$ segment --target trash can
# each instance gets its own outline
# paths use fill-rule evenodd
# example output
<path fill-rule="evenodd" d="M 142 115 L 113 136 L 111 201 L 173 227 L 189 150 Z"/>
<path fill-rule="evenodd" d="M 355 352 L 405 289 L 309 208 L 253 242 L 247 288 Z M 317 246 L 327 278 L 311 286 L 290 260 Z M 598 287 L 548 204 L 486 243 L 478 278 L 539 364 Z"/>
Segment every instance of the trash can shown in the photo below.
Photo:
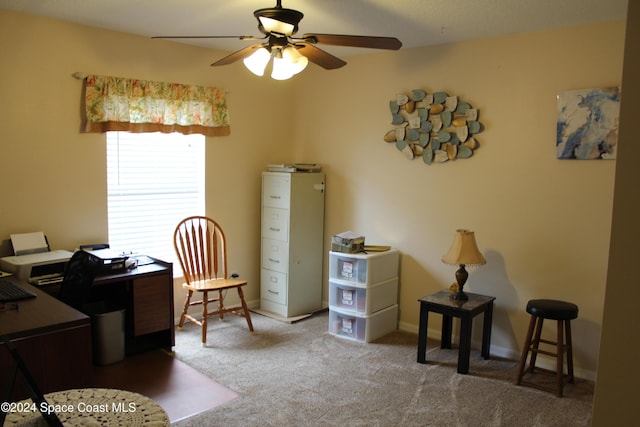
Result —
<path fill-rule="evenodd" d="M 85 313 L 91 317 L 92 333 L 93 361 L 95 365 L 108 365 L 123 360 L 125 355 L 125 333 L 124 329 L 125 319 L 125 310 L 117 307 L 107 302 L 102 301 L 89 304 L 85 306 Z"/>

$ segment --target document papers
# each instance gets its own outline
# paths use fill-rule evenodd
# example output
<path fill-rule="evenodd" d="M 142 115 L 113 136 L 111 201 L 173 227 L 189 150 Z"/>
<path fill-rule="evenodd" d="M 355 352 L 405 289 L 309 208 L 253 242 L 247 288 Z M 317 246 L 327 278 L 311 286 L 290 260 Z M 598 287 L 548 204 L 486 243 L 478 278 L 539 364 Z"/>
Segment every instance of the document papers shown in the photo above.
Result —
<path fill-rule="evenodd" d="M 11 234 L 10 236 L 14 254 L 16 256 L 36 253 L 47 252 L 49 251 L 49 245 L 43 232 L 31 232 L 33 233 Z"/>

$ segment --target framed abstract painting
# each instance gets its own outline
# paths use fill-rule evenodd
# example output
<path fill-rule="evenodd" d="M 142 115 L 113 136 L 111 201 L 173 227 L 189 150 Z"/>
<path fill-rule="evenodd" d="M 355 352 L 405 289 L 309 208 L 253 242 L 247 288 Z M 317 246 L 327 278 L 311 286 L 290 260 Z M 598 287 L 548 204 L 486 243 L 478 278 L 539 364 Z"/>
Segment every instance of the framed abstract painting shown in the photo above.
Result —
<path fill-rule="evenodd" d="M 615 159 L 617 151 L 621 89 L 617 87 L 610 87 L 606 88 L 561 91 L 557 96 L 557 127 L 556 154 L 558 159 L 577 159 L 584 160 L 607 159 Z"/>

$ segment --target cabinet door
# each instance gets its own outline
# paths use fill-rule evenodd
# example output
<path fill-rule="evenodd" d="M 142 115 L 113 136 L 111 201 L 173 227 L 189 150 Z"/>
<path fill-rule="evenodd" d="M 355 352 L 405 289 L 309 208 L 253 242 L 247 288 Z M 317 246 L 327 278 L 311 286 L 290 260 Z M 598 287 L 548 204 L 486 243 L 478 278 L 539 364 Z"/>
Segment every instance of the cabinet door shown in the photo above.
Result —
<path fill-rule="evenodd" d="M 170 276 L 165 274 L 133 279 L 133 318 L 134 336 L 138 336 L 154 332 L 171 329 L 171 310 L 173 310 L 172 293 L 172 285 Z"/>
<path fill-rule="evenodd" d="M 263 206 L 273 207 L 286 209 L 289 207 L 290 199 L 290 174 L 263 174 Z"/>

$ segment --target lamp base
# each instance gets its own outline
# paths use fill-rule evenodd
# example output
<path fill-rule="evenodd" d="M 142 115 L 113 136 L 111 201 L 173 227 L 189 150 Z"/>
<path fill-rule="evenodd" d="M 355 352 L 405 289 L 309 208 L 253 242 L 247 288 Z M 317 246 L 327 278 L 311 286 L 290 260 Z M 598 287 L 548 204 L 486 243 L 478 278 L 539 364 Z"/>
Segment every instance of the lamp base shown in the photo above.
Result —
<path fill-rule="evenodd" d="M 458 291 L 450 295 L 450 299 L 454 300 L 455 301 L 468 301 L 469 298 L 468 298 L 467 294 L 460 290 L 458 290 Z"/>
<path fill-rule="evenodd" d="M 468 277 L 468 273 L 465 268 L 465 264 L 461 264 L 459 269 L 457 270 L 455 275 L 458 286 L 456 292 L 450 296 L 451 299 L 457 301 L 466 301 L 470 298 L 463 292 L 463 287 Z"/>

